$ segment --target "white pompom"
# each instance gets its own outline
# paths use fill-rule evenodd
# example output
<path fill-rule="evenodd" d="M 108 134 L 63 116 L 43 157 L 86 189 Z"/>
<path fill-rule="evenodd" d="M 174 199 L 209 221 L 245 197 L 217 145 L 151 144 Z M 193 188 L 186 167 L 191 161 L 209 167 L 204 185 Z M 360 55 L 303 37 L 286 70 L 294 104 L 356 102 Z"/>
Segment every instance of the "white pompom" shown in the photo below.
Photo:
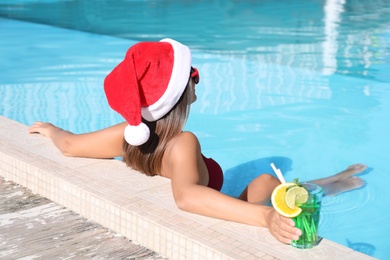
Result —
<path fill-rule="evenodd" d="M 148 140 L 150 135 L 150 131 L 146 124 L 142 123 L 141 124 L 136 126 L 132 126 L 130 125 L 126 126 L 124 133 L 124 137 L 125 139 L 130 145 L 137 146 L 144 144 Z"/>

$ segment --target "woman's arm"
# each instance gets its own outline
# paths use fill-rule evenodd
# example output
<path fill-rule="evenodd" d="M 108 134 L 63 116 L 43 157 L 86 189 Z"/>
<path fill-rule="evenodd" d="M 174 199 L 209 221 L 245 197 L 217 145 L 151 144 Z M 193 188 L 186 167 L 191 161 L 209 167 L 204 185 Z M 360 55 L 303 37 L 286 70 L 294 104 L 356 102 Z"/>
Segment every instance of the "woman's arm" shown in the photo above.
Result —
<path fill-rule="evenodd" d="M 200 179 L 198 160 L 199 156 L 201 156 L 199 144 L 197 138 L 192 134 L 187 132 L 174 144 L 169 153 L 172 187 L 173 193 L 177 206 L 182 210 L 198 214 L 225 220 L 243 223 L 255 226 L 267 227 L 273 236 L 275 236 L 281 242 L 289 244 L 293 239 L 297 239 L 302 232 L 293 226 L 295 226 L 293 221 L 280 215 L 271 207 L 250 203 L 237 199 L 205 186 L 199 185 Z"/>
<path fill-rule="evenodd" d="M 75 157 L 98 158 L 112 158 L 117 156 L 121 156 L 124 130 L 127 124 L 126 122 L 122 123 L 97 131 L 84 134 L 74 134 L 68 131 L 66 131 L 49 123 L 40 122 L 36 122 L 28 129 L 29 133 L 38 133 L 50 138 L 60 151 L 66 156 Z"/>

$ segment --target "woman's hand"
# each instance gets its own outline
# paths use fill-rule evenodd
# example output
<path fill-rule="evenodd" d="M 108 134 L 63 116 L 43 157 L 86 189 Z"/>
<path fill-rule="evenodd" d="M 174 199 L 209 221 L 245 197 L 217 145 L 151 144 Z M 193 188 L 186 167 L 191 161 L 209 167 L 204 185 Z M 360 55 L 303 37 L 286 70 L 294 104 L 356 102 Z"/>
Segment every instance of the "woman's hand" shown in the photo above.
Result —
<path fill-rule="evenodd" d="M 30 134 L 34 133 L 38 133 L 42 135 L 50 138 L 57 147 L 62 153 L 63 155 L 68 156 L 77 156 L 74 151 L 73 147 L 76 147 L 72 144 L 77 140 L 74 140 L 75 135 L 74 135 L 70 132 L 64 130 L 50 123 L 40 122 L 38 121 L 33 124 L 28 130 Z"/>
<path fill-rule="evenodd" d="M 295 225 L 294 221 L 290 218 L 285 217 L 276 212 L 272 207 L 271 209 L 267 219 L 267 226 L 271 234 L 277 239 L 283 243 L 287 244 L 291 244 L 292 240 L 297 240 L 302 233 L 301 229 L 296 228 Z"/>
<path fill-rule="evenodd" d="M 62 129 L 50 123 L 40 122 L 35 122 L 28 130 L 29 133 L 37 133 L 50 138 L 58 149 L 66 156 L 93 158 L 112 158 L 123 155 L 122 154 L 123 132 L 128 123 L 124 122 L 98 131 L 82 134 L 73 134 L 73 133 Z"/>
<path fill-rule="evenodd" d="M 35 122 L 28 130 L 28 131 L 30 134 L 34 133 L 38 133 L 43 135 L 47 137 L 51 137 L 52 133 L 57 130 L 61 130 L 59 128 L 50 123 L 40 122 Z"/>

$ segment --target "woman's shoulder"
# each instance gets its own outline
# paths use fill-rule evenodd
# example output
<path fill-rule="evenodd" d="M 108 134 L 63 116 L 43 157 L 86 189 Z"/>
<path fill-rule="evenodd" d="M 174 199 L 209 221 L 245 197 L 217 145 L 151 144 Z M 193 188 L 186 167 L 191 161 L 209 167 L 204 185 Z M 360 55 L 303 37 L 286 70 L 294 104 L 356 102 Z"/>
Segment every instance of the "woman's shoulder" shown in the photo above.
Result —
<path fill-rule="evenodd" d="M 176 169 L 184 169 L 190 165 L 197 163 L 197 159 L 200 153 L 200 146 L 197 138 L 194 133 L 188 132 L 183 132 L 177 136 L 173 139 L 168 144 L 164 153 L 163 160 L 163 165 L 161 174 L 166 177 L 172 178 L 172 172 Z"/>
<path fill-rule="evenodd" d="M 187 131 L 183 131 L 180 135 L 176 137 L 171 146 L 169 150 L 170 150 L 170 154 L 175 156 L 182 154 L 186 154 L 200 151 L 200 145 L 198 139 L 194 133 Z"/>
<path fill-rule="evenodd" d="M 183 131 L 179 136 L 179 141 L 181 138 L 181 140 L 185 142 L 185 141 L 189 141 L 199 143 L 197 136 L 193 133 L 189 131 Z"/>

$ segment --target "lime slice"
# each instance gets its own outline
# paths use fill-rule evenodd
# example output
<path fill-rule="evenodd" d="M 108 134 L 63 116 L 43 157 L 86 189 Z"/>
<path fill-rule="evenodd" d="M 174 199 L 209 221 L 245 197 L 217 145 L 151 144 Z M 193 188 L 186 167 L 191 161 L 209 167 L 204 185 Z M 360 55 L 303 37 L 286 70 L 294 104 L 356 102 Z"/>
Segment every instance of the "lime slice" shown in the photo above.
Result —
<path fill-rule="evenodd" d="M 306 202 L 308 198 L 308 192 L 305 188 L 298 186 L 294 186 L 292 187 L 291 187 L 287 190 L 285 199 L 286 203 L 289 208 L 294 209 L 298 203 L 299 206 L 300 205 Z"/>
<path fill-rule="evenodd" d="M 299 205 L 303 204 L 307 202 L 309 196 L 308 192 L 305 188 L 301 187 L 299 187 L 301 190 L 301 192 L 296 195 L 295 202 L 296 206 L 297 204 Z"/>

